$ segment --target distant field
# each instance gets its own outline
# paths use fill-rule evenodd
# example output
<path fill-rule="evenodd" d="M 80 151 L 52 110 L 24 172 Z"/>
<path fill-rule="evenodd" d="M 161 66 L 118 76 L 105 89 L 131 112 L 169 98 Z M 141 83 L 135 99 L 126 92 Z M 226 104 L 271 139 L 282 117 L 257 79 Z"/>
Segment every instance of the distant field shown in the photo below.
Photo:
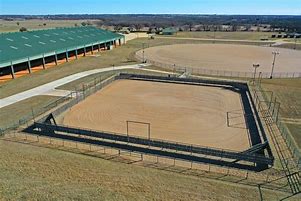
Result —
<path fill-rule="evenodd" d="M 20 20 L 10 21 L 0 20 L 0 32 L 11 32 L 20 31 L 18 30 L 22 27 L 26 27 L 28 30 L 45 29 L 60 27 L 70 27 L 75 26 L 76 23 L 79 26 L 81 26 L 81 23 L 85 21 L 86 23 L 86 20 Z M 44 26 L 44 24 L 45 22 L 46 26 Z M 18 22 L 19 24 L 19 25 L 17 24 Z"/>
<path fill-rule="evenodd" d="M 269 32 L 214 32 L 179 32 L 174 36 L 179 37 L 196 38 L 215 39 L 213 38 L 220 39 L 227 39 L 246 40 L 259 40 L 263 38 L 267 38 L 271 39 L 271 35 L 277 33 Z"/>
<path fill-rule="evenodd" d="M 260 64 L 260 71 L 266 74 L 272 70 L 270 69 L 272 58 L 273 58 L 271 52 L 277 50 L 275 47 L 265 47 L 229 44 L 176 44 L 174 45 L 153 47 L 145 50 L 144 51 L 145 58 L 149 60 L 165 64 L 174 65 L 174 64 L 179 67 L 191 67 L 197 69 L 204 69 L 213 71 L 217 70 L 221 72 L 225 71 L 254 73 L 254 70 L 251 65 L 255 61 Z M 299 51 L 285 49 L 281 49 L 281 56 L 277 60 L 277 66 L 275 69 L 275 73 L 286 73 L 301 72 L 299 67 L 301 62 L 301 52 Z M 143 51 L 139 51 L 137 54 L 142 59 Z"/>

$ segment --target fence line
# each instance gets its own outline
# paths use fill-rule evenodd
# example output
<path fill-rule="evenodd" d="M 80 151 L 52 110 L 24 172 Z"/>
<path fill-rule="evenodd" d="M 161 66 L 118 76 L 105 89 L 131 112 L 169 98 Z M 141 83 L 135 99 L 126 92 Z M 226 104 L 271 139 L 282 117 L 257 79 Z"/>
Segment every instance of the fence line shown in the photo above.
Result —
<path fill-rule="evenodd" d="M 3 128 L 0 128 L 0 136 L 9 131 L 18 129 L 21 126 L 27 124 L 31 121 L 35 121 L 39 116 L 48 112 L 58 106 L 66 102 L 68 102 L 54 111 L 52 112 L 56 115 L 57 115 L 65 111 L 70 107 L 76 104 L 80 101 L 106 86 L 115 80 L 114 76 L 111 77 L 103 81 L 99 80 L 97 80 L 92 84 L 94 85 L 91 84 L 87 87 L 82 87 L 84 88 L 80 91 L 71 92 L 71 93 L 52 102 L 43 107 L 39 108 L 32 109 L 31 113 L 24 116 L 20 119 Z"/>
<path fill-rule="evenodd" d="M 216 70 L 203 68 L 199 68 L 186 66 L 176 65 L 177 64 L 164 63 L 149 59 L 145 59 L 144 63 L 145 62 L 146 62 L 155 66 L 163 68 L 170 70 L 174 72 L 178 72 L 182 73 L 184 72 L 188 72 L 195 75 L 205 75 L 221 77 L 228 77 L 247 78 L 251 78 L 255 77 L 253 72 L 236 71 L 220 70 Z M 274 72 L 273 74 L 273 78 L 301 78 L 301 72 Z M 264 78 L 270 78 L 271 73 L 269 72 L 261 72 L 261 77 Z M 136 52 L 135 56 L 138 60 L 143 61 L 143 59 L 141 55 L 140 55 Z"/>
<path fill-rule="evenodd" d="M 260 83 L 259 81 L 259 83 L 255 83 L 255 89 L 261 92 L 262 96 L 263 97 L 265 102 L 269 103 L 272 106 L 268 107 L 268 112 L 273 115 L 271 115 L 271 116 L 279 131 L 281 135 L 284 139 L 286 143 L 286 144 L 290 151 L 299 169 L 301 169 L 301 152 L 297 144 L 286 125 L 283 122 L 281 115 L 279 112 L 280 108 L 281 107 L 279 103 L 273 101 L 262 87 Z M 275 111 L 275 107 L 276 109 L 278 112 Z"/>

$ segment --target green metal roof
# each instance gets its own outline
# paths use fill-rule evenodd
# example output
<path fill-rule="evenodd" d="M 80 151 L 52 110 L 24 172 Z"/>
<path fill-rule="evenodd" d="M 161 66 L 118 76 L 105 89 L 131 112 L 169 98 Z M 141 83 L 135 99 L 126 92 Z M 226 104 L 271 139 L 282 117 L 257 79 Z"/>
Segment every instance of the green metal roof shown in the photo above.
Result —
<path fill-rule="evenodd" d="M 178 31 L 174 28 L 170 27 L 168 28 L 166 28 L 162 30 L 162 33 L 175 33 Z"/>
<path fill-rule="evenodd" d="M 89 26 L 85 27 L 61 28 L 33 31 L 24 32 L 4 33 L 0 34 L 0 67 L 10 66 L 11 62 L 14 64 L 21 63 L 27 61 L 28 59 L 32 60 L 40 58 L 44 56 L 48 56 L 61 53 L 67 50 L 74 50 L 78 48 L 82 48 L 85 46 L 89 46 L 93 45 L 123 38 L 125 36 L 108 31 Z"/>

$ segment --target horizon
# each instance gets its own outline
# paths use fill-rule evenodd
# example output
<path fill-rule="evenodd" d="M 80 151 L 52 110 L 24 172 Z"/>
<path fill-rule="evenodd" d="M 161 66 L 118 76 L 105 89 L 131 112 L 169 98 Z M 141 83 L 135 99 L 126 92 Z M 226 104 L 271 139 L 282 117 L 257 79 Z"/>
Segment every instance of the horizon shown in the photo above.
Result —
<path fill-rule="evenodd" d="M 126 0 L 122 1 L 118 0 L 102 1 L 89 0 L 85 1 L 83 0 L 63 1 L 56 0 L 44 2 L 36 0 L 28 0 L 25 2 L 21 0 L 0 0 L 0 10 L 1 16 L 6 15 L 86 15 L 115 15 L 143 14 L 156 15 L 269 15 L 274 15 L 278 16 L 282 15 L 295 16 L 301 15 L 301 1 L 297 0 L 290 0 L 290 2 L 283 0 L 266 0 L 262 1 L 258 0 L 249 1 L 233 0 L 223 1 L 225 0 L 186 0 L 185 2 L 181 0 L 166 0 L 163 2 L 159 0 L 154 0 L 150 2 L 142 2 L 138 0 Z"/>
<path fill-rule="evenodd" d="M 190 15 L 209 16 L 301 16 L 301 14 L 216 14 L 198 13 L 133 13 L 90 13 L 59 13 L 55 14 L 0 14 L 0 16 L 50 16 L 69 15 L 75 15 L 73 16 L 80 15 L 188 15 L 186 16 Z"/>

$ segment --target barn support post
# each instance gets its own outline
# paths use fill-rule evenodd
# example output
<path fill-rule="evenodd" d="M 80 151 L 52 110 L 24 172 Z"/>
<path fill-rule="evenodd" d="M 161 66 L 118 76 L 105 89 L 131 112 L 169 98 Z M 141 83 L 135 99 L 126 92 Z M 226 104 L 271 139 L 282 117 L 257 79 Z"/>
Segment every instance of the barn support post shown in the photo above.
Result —
<path fill-rule="evenodd" d="M 58 61 L 57 54 L 55 51 L 55 64 L 58 65 Z"/>
<path fill-rule="evenodd" d="M 98 49 L 98 52 L 100 52 L 100 44 L 97 45 Z"/>
<path fill-rule="evenodd" d="M 11 70 L 12 79 L 15 79 L 15 75 L 14 68 L 12 63 L 12 61 L 10 66 Z"/>
<path fill-rule="evenodd" d="M 94 51 L 94 46 L 92 44 L 91 51 L 92 56 L 94 54 L 93 49 Z"/>
<path fill-rule="evenodd" d="M 68 51 L 66 48 L 66 62 L 69 62 L 69 58 Z"/>
<path fill-rule="evenodd" d="M 84 56 L 86 56 L 86 47 L 84 45 Z"/>
<path fill-rule="evenodd" d="M 45 57 L 44 53 L 42 58 L 43 66 L 44 71 L 45 69 Z"/>
<path fill-rule="evenodd" d="M 121 39 L 118 39 L 119 46 L 121 46 Z"/>
<path fill-rule="evenodd" d="M 75 56 L 77 60 L 78 58 L 78 51 L 76 47 L 75 52 Z"/>
<path fill-rule="evenodd" d="M 28 70 L 30 74 L 32 73 L 31 66 L 30 58 L 28 56 Z"/>

